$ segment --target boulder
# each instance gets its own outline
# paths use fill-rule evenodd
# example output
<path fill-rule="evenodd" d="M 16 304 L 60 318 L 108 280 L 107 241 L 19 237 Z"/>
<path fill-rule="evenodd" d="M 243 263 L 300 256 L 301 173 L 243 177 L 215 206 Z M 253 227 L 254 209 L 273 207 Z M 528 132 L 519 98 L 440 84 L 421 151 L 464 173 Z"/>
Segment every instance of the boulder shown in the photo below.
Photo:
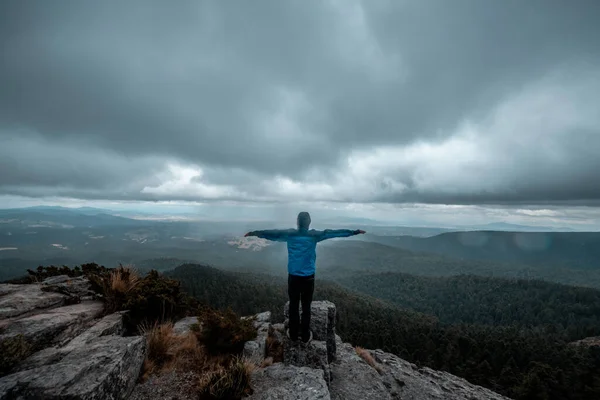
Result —
<path fill-rule="evenodd" d="M 335 358 L 336 350 L 336 342 L 335 338 L 336 334 L 335 328 L 336 318 L 336 308 L 335 304 L 329 301 L 314 301 L 311 305 L 311 321 L 310 328 L 313 334 L 313 340 L 322 341 L 326 342 L 327 348 L 328 361 L 331 362 Z M 289 318 L 289 302 L 287 302 L 284 308 L 284 315 L 287 321 Z"/>
<path fill-rule="evenodd" d="M 302 367 L 306 367 L 323 370 L 325 382 L 329 383 L 331 379 L 331 376 L 326 343 L 323 341 L 318 341 L 314 340 L 306 344 L 300 341 L 294 342 L 290 340 L 286 337 L 284 340 L 284 364 Z"/>
<path fill-rule="evenodd" d="M 191 326 L 195 324 L 200 324 L 198 317 L 186 317 L 176 322 L 173 328 L 173 332 L 178 335 L 182 335 L 190 331 Z"/>
<path fill-rule="evenodd" d="M 0 320 L 8 318 L 22 316 L 37 310 L 60 306 L 64 303 L 66 296 L 58 293 L 46 292 L 41 290 L 42 285 L 34 284 L 23 285 L 11 284 L 0 284 Z"/>
<path fill-rule="evenodd" d="M 145 356 L 146 340 L 142 337 L 121 337 L 112 335 L 98 338 L 84 346 L 77 347 L 57 363 L 26 370 L 0 378 L 0 399 L 14 398 L 27 399 L 126 399 L 131 392 L 140 373 Z"/>
<path fill-rule="evenodd" d="M 101 302 L 85 302 L 79 304 L 50 309 L 38 314 L 16 319 L 9 322 L 0 335 L 0 340 L 22 334 L 29 343 L 36 349 L 49 344 L 63 342 L 72 338 L 88 327 L 88 323 L 99 316 L 103 312 L 104 306 Z"/>
<path fill-rule="evenodd" d="M 347 343 L 341 343 L 341 339 L 337 345 L 337 353 L 336 360 L 330 365 L 332 378 L 329 387 L 332 400 L 358 400 L 369 399 L 388 400 L 394 398 L 388 390 L 384 384 L 381 377 L 377 371 L 360 357 L 357 354 L 353 346 Z"/>
<path fill-rule="evenodd" d="M 323 371 L 306 367 L 286 366 L 279 363 L 263 369 L 259 369 L 252 374 L 252 386 L 254 390 L 253 394 L 246 399 L 250 400 L 330 400 L 331 398 L 325 381 L 323 377 Z"/>
<path fill-rule="evenodd" d="M 271 314 L 270 310 L 265 312 L 254 315 L 254 324 L 256 328 L 258 328 L 262 325 L 271 323 Z"/>
<path fill-rule="evenodd" d="M 435 399 L 444 400 L 509 400 L 509 399 L 488 389 L 470 383 L 463 379 L 448 373 L 425 368 L 420 368 L 392 354 L 379 350 L 369 352 L 382 368 L 382 374 L 383 382 L 392 394 L 404 400 L 431 400 Z"/>

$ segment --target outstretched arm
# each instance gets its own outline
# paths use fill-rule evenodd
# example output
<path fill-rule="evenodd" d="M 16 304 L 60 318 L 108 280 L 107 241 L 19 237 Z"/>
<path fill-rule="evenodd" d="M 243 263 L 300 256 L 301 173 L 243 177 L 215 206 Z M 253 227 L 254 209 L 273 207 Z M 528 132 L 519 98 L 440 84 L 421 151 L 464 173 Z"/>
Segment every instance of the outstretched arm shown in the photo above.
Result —
<path fill-rule="evenodd" d="M 277 241 L 284 242 L 288 240 L 290 230 L 261 230 L 257 231 L 248 232 L 245 237 L 251 236 L 255 236 L 261 238 L 272 241 Z"/>
<path fill-rule="evenodd" d="M 327 229 L 322 232 L 317 241 L 321 241 L 334 238 L 339 238 L 352 236 L 367 233 L 363 230 L 357 230 L 341 229 L 335 230 Z"/>

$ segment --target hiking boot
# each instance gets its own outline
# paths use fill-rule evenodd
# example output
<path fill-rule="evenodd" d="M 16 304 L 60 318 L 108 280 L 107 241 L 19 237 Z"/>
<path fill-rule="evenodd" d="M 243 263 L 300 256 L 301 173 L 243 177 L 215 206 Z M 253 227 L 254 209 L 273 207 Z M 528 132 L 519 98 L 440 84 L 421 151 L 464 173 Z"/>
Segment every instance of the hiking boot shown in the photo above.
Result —
<path fill-rule="evenodd" d="M 294 342 L 295 342 L 299 341 L 298 334 L 294 335 L 296 336 L 291 336 L 289 330 L 290 329 L 286 329 L 286 334 L 287 338 Z"/>

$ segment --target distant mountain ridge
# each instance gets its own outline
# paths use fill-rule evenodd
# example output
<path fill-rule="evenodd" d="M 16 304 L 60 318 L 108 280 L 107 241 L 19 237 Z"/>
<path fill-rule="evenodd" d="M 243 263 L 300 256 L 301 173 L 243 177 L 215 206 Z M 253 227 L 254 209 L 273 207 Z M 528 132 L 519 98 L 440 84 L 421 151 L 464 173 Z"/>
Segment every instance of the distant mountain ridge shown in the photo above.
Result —
<path fill-rule="evenodd" d="M 427 238 L 420 238 L 407 236 L 391 237 L 377 237 L 370 240 L 411 251 L 432 253 L 460 259 L 498 261 L 503 262 L 514 262 L 526 264 L 538 264 L 559 265 L 588 269 L 600 269 L 600 232 L 515 232 L 493 231 L 469 231 L 465 232 L 450 232 Z"/>

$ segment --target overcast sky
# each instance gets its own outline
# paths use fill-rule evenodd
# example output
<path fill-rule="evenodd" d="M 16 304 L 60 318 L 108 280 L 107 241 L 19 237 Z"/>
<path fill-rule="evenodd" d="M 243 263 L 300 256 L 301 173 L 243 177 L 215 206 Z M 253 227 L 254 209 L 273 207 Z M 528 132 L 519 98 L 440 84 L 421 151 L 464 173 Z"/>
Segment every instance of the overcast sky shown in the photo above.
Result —
<path fill-rule="evenodd" d="M 600 216 L 600 1 L 527 0 L 253 1 L 3 1 L 0 5 L 0 206 L 39 204 L 142 204 L 136 201 L 200 202 L 215 207 L 233 204 L 253 210 L 305 208 L 362 214 L 378 218 L 460 220 L 477 222 L 498 221 L 599 226 Z"/>

